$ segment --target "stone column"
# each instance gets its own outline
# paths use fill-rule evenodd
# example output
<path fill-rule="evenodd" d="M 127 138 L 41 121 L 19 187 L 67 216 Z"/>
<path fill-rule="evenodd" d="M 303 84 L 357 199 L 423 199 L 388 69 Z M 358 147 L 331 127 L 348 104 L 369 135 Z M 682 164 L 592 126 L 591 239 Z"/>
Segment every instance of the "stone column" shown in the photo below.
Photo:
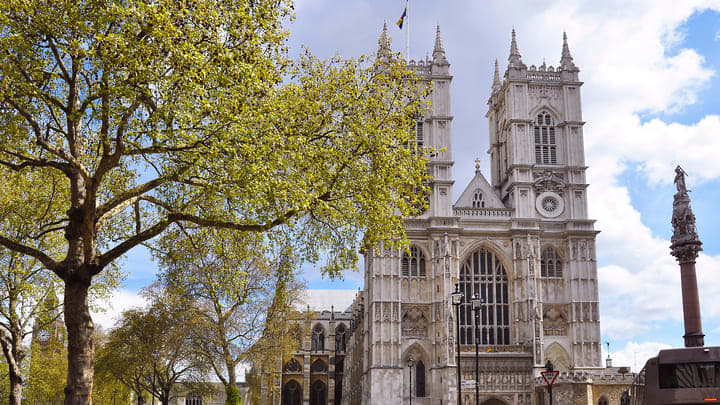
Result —
<path fill-rule="evenodd" d="M 695 266 L 695 262 L 702 245 L 696 232 L 695 223 L 695 217 L 690 206 L 690 199 L 685 184 L 685 173 L 679 165 L 676 170 L 675 183 L 678 191 L 674 196 L 672 221 L 673 233 L 671 240 L 671 254 L 675 256 L 680 266 L 683 311 L 685 332 L 684 339 L 686 347 L 698 347 L 704 345 L 704 335 L 702 331 L 700 306 Z"/>

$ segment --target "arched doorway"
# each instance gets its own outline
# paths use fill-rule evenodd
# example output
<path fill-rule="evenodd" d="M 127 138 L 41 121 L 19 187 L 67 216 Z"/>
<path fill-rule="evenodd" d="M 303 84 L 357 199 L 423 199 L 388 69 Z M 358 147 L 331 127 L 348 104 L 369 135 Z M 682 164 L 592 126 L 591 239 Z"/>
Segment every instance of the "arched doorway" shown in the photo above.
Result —
<path fill-rule="evenodd" d="M 289 380 L 284 386 L 282 392 L 282 405 L 302 405 L 302 388 L 298 382 L 294 380 Z"/>

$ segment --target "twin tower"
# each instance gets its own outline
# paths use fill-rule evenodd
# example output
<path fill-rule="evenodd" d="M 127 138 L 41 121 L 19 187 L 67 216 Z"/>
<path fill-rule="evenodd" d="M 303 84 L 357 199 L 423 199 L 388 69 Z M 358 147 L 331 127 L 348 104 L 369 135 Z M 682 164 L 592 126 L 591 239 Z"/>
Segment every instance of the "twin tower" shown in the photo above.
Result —
<path fill-rule="evenodd" d="M 344 360 L 342 404 L 408 404 L 445 404 L 456 404 L 460 388 L 462 403 L 475 404 L 475 342 L 479 342 L 479 404 L 543 404 L 548 400 L 538 377 L 548 360 L 562 373 L 554 389 L 555 403 L 593 404 L 619 396 L 624 386 L 610 384 L 612 369 L 602 368 L 594 220 L 588 219 L 586 170 L 579 74 L 564 34 L 558 66 L 527 66 L 522 59 L 513 29 L 507 66 L 502 77 L 497 62 L 487 105 L 491 170 L 488 177 L 479 170 L 457 199 L 453 199 L 452 115 L 450 101 L 452 76 L 438 27 L 431 59 L 408 62 L 424 80 L 432 82 L 431 112 L 416 123 L 417 142 L 440 151 L 429 158 L 428 169 L 432 177 L 429 209 L 423 215 L 405 220 L 409 249 L 379 249 L 366 253 L 364 287 L 354 305 L 354 318 Z M 457 285 L 465 299 L 453 307 L 450 297 Z M 461 387 L 457 382 L 457 339 L 460 344 Z M 387 33 L 383 30 L 379 47 L 389 47 Z M 474 311 L 470 300 L 475 295 L 483 301 Z"/>

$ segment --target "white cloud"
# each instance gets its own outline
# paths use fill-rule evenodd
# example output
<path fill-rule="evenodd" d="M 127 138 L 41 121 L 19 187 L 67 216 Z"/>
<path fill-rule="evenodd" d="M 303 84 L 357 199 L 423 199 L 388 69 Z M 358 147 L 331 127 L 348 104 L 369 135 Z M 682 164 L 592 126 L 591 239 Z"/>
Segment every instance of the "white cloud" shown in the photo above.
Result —
<path fill-rule="evenodd" d="M 106 301 L 103 305 L 106 311 L 91 311 L 91 315 L 94 322 L 105 330 L 112 329 L 115 325 L 123 311 L 133 308 L 147 306 L 147 301 L 136 293 L 127 290 L 119 289 L 114 292 L 111 298 Z"/>
<path fill-rule="evenodd" d="M 667 344 L 655 342 L 634 342 L 632 341 L 627 343 L 625 347 L 620 350 L 616 350 L 611 345 L 610 349 L 611 351 L 610 355 L 613 361 L 613 366 L 618 367 L 626 366 L 631 368 L 631 372 L 638 372 L 645 364 L 648 359 L 656 356 L 660 350 L 668 349 L 672 347 Z M 603 343 L 603 359 L 606 359 L 608 355 L 606 347 Z"/>

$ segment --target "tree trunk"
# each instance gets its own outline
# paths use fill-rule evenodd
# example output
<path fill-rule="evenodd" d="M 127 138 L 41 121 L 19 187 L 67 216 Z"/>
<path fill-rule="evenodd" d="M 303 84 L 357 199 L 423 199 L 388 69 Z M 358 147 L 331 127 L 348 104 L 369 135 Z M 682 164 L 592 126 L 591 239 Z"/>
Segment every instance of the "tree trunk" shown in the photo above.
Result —
<path fill-rule="evenodd" d="M 67 383 L 65 389 L 65 405 L 92 405 L 92 399 L 91 395 L 93 386 L 94 356 L 94 345 L 92 339 L 94 327 L 89 311 L 88 300 L 88 291 L 90 284 L 90 276 L 86 279 L 70 276 L 65 281 L 64 306 L 64 314 L 68 337 L 68 366 Z M 79 269 L 78 273 L 83 272 Z"/>
<path fill-rule="evenodd" d="M 9 376 L 11 391 L 10 389 L 9 405 L 21 405 L 22 395 L 23 381 L 21 376 L 11 371 Z"/>

